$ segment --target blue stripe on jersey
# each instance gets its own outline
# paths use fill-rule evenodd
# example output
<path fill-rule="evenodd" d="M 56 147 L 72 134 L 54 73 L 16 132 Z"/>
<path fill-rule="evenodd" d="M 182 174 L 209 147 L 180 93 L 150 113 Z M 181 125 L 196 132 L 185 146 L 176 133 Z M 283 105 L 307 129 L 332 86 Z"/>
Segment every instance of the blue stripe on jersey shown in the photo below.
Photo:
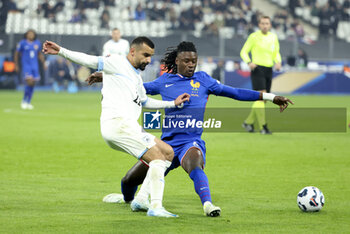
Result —
<path fill-rule="evenodd" d="M 98 57 L 98 66 L 97 71 L 99 72 L 103 70 L 104 66 L 103 58 L 101 57 L 102 56 Z"/>
<path fill-rule="evenodd" d="M 124 75 L 123 74 L 115 73 L 114 75 L 120 76 L 125 78 L 131 81 L 133 80 L 131 78 Z"/>

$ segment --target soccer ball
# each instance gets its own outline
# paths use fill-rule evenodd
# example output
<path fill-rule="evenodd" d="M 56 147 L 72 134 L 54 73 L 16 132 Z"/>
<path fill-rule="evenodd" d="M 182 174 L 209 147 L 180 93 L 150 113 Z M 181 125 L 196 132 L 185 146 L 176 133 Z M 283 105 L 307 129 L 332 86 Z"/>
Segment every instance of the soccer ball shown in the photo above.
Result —
<path fill-rule="evenodd" d="M 324 195 L 323 194 L 317 187 L 309 186 L 304 188 L 298 193 L 297 200 L 298 207 L 303 211 L 306 212 L 316 212 L 321 210 L 324 205 L 325 201 Z"/>

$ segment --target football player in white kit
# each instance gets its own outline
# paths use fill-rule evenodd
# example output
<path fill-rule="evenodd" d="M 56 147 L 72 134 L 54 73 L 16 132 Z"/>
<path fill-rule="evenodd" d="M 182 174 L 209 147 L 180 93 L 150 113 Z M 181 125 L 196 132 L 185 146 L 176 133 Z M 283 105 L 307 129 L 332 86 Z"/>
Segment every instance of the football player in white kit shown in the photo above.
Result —
<path fill-rule="evenodd" d="M 121 33 L 119 29 L 118 28 L 114 28 L 111 32 L 111 36 L 112 38 L 105 43 L 103 47 L 103 56 L 111 55 L 113 54 L 117 54 L 125 56 L 127 56 L 127 55 L 129 51 L 129 42 L 126 40 L 121 38 Z"/>
<path fill-rule="evenodd" d="M 154 53 L 154 45 L 152 41 L 146 37 L 137 37 L 132 41 L 130 50 L 127 56 L 113 55 L 105 57 L 99 57 L 69 50 L 61 47 L 55 43 L 47 40 L 42 47 L 45 54 L 59 55 L 71 61 L 103 72 L 102 105 L 102 109 L 100 121 L 101 125 L 101 134 L 104 139 L 111 148 L 119 150 L 121 149 L 139 159 L 141 159 L 149 163 L 149 170 L 140 189 L 137 201 L 130 204 L 133 211 L 147 210 L 147 216 L 166 217 L 179 217 L 165 210 L 162 204 L 164 185 L 164 172 L 171 164 L 174 154 L 172 147 L 149 133 L 144 132 L 138 121 L 142 108 L 172 108 L 181 107 L 185 101 L 189 101 L 190 95 L 185 93 L 181 95 L 174 101 L 162 101 L 153 99 L 147 97 L 139 70 L 144 70 L 147 65 L 151 62 L 151 57 Z M 149 191 L 151 198 L 151 203 L 149 204 L 148 197 L 144 197 L 143 194 L 148 194 Z"/>

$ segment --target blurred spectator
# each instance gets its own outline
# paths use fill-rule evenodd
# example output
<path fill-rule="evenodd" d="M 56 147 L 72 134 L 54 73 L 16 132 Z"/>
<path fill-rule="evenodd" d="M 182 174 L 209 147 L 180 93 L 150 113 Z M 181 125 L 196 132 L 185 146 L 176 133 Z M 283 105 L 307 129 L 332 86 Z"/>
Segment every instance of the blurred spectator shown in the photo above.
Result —
<path fill-rule="evenodd" d="M 39 4 L 37 10 L 36 9 L 37 14 L 43 14 L 43 15 L 45 18 L 49 18 L 49 15 L 52 11 L 52 6 L 50 5 L 48 0 L 46 0 L 41 4 Z"/>
<path fill-rule="evenodd" d="M 124 8 L 121 13 L 121 16 L 120 16 L 122 20 L 127 21 L 132 20 L 133 18 L 133 13 L 130 6 L 127 6 L 129 7 Z"/>
<path fill-rule="evenodd" d="M 321 10 L 319 13 L 318 17 L 320 18 L 319 31 L 319 36 L 322 37 L 328 37 L 329 32 L 331 27 L 331 17 L 328 5 L 327 3 Z"/>
<path fill-rule="evenodd" d="M 299 0 L 289 0 L 288 6 L 289 8 L 289 10 L 293 17 L 296 17 L 295 9 L 300 6 L 300 4 Z"/>
<path fill-rule="evenodd" d="M 54 81 L 53 84 L 53 88 L 55 92 L 59 92 L 63 90 L 63 89 L 67 89 L 67 91 L 73 93 L 78 91 L 77 84 L 79 87 L 79 83 L 77 79 L 75 74 L 75 70 L 71 62 L 61 57 L 57 57 L 57 59 L 51 62 L 50 65 L 49 69 L 51 77 Z"/>
<path fill-rule="evenodd" d="M 217 66 L 213 59 L 213 57 L 207 57 L 207 60 L 202 61 L 202 62 L 199 67 L 198 69 L 205 72 L 211 76 L 213 75 L 213 71 L 215 70 Z"/>
<path fill-rule="evenodd" d="M 298 52 L 295 63 L 296 63 L 295 65 L 300 68 L 306 68 L 308 63 L 308 57 L 306 53 L 303 49 L 298 49 Z"/>
<path fill-rule="evenodd" d="M 115 6 L 115 0 L 103 0 L 105 6 Z"/>
<path fill-rule="evenodd" d="M 195 29 L 193 21 L 191 19 L 191 15 L 190 11 L 184 11 L 182 12 L 181 12 L 179 20 L 179 29 L 182 30 L 193 30 Z"/>
<path fill-rule="evenodd" d="M 168 17 L 171 24 L 171 25 L 170 29 L 173 30 L 177 28 L 178 27 L 177 16 L 174 6 L 173 8 L 172 6 L 168 12 Z"/>
<path fill-rule="evenodd" d="M 74 12 L 74 13 L 70 21 L 68 22 L 73 23 L 83 23 L 87 22 L 87 18 L 84 11 L 86 10 L 82 9 L 79 9 L 81 10 L 76 9 Z"/>
<path fill-rule="evenodd" d="M 114 28 L 111 33 L 111 35 L 112 39 L 111 39 L 104 44 L 103 49 L 103 56 L 111 55 L 113 54 L 117 54 L 122 56 L 126 56 L 129 52 L 129 50 L 130 46 L 128 41 L 124 39 L 121 38 L 121 34 L 119 29 L 118 28 Z"/>
<path fill-rule="evenodd" d="M 341 19 L 344 21 L 350 21 L 350 0 L 344 0 L 343 4 L 341 8 L 342 9 L 341 14 Z"/>
<path fill-rule="evenodd" d="M 219 32 L 219 30 L 216 24 L 214 23 L 210 23 L 209 25 L 205 25 L 203 29 L 204 33 L 205 33 L 209 36 L 218 36 Z"/>
<path fill-rule="evenodd" d="M 75 7 L 73 8 L 80 9 L 98 9 L 100 4 L 100 1 L 98 0 L 76 0 L 75 3 Z"/>
<path fill-rule="evenodd" d="M 301 42 L 303 39 L 305 35 L 304 29 L 303 26 L 298 19 L 295 19 L 292 25 L 293 31 L 294 29 L 295 34 L 297 37 L 299 42 Z"/>
<path fill-rule="evenodd" d="M 59 2 L 58 0 L 52 10 L 54 14 L 56 14 L 62 11 L 65 5 L 63 0 L 59 0 Z"/>
<path fill-rule="evenodd" d="M 142 7 L 141 4 L 138 4 L 135 10 L 134 15 L 134 20 L 138 20 L 139 21 L 144 20 L 146 19 L 146 15 L 145 11 Z"/>
<path fill-rule="evenodd" d="M 214 70 L 212 74 L 212 77 L 216 79 L 221 82 L 223 81 L 223 80 L 225 69 L 224 64 L 225 66 L 225 61 L 223 60 L 219 60 L 219 61 L 216 68 Z"/>
<path fill-rule="evenodd" d="M 6 4 L 5 2 L 7 2 L 7 7 L 8 12 L 23 12 L 23 10 L 18 9 L 17 6 L 16 2 L 13 0 L 9 0 L 7 1 L 3 1 L 4 3 L 2 4 Z"/>
<path fill-rule="evenodd" d="M 49 73 L 51 77 L 54 81 L 54 88 L 56 84 L 56 86 L 60 86 L 64 84 L 64 82 L 68 82 L 72 80 L 72 78 L 70 74 L 69 69 L 64 58 L 60 57 L 57 57 L 57 59 L 52 61 L 50 64 L 49 69 Z"/>
<path fill-rule="evenodd" d="M 102 28 L 109 29 L 109 25 L 110 17 L 109 11 L 106 9 L 104 9 L 102 13 L 100 18 L 101 22 L 101 23 L 100 27 Z"/>
<path fill-rule="evenodd" d="M 148 9 L 148 14 L 149 20 L 159 21 L 164 20 L 165 20 L 165 15 L 168 10 L 169 10 L 166 5 L 165 3 L 164 3 L 160 5 L 158 4 L 154 4 L 152 8 Z"/>

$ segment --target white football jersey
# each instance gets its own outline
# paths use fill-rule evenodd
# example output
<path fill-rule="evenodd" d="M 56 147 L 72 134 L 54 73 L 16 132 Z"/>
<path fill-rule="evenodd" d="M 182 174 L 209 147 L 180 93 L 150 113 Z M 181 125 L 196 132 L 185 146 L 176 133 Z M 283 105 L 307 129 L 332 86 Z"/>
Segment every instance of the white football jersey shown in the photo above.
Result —
<path fill-rule="evenodd" d="M 123 56 L 125 56 L 128 54 L 130 47 L 129 43 L 127 40 L 123 39 L 119 39 L 118 42 L 115 42 L 115 41 L 111 39 L 104 44 L 103 49 L 103 56 L 111 55 L 115 54 Z"/>
<path fill-rule="evenodd" d="M 141 76 L 139 71 L 132 66 L 125 56 L 113 55 L 106 57 L 99 57 L 98 69 L 103 71 L 103 86 L 101 91 L 102 95 L 102 104 L 101 121 L 112 119 L 118 117 L 122 117 L 130 119 L 138 120 L 142 110 L 142 103 L 146 101 L 147 97 Z"/>

